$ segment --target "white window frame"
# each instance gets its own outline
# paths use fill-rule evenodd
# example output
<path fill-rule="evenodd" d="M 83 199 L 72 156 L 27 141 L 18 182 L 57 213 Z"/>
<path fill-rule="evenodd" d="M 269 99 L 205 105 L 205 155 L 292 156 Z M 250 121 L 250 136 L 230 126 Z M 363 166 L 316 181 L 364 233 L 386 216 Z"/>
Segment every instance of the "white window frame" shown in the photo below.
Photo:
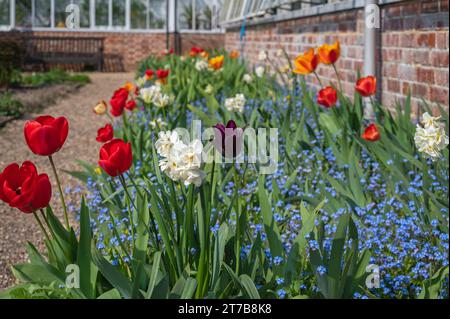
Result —
<path fill-rule="evenodd" d="M 0 25 L 0 31 L 7 31 L 11 30 L 11 26 L 14 21 L 14 25 L 15 23 L 15 9 L 14 0 L 10 0 L 9 5 L 10 5 L 9 12 L 9 25 L 3 24 L 5 25 Z"/>
<path fill-rule="evenodd" d="M 213 25 L 211 29 L 195 29 L 196 23 L 196 14 L 193 14 L 192 21 L 192 23 L 193 29 L 179 29 L 180 33 L 218 33 L 218 32 L 222 33 L 224 31 L 220 28 L 217 28 Z M 193 11 L 194 13 L 196 10 L 196 0 L 190 0 L 192 5 Z M 219 5 L 220 2 L 217 0 L 209 0 L 214 3 L 212 5 L 211 3 L 211 8 L 215 5 Z M 178 5 L 177 11 L 177 15 L 176 19 L 178 19 L 180 14 L 180 10 L 181 6 Z M 228 1 L 233 1 L 231 0 L 224 0 L 225 2 Z"/>
<path fill-rule="evenodd" d="M 113 0 L 108 0 L 108 26 L 96 26 L 95 22 L 95 0 L 89 0 L 89 27 L 81 27 L 77 29 L 57 28 L 55 25 L 55 1 L 59 0 L 49 0 L 51 9 L 50 12 L 50 27 L 34 27 L 34 6 L 35 0 L 31 0 L 32 4 L 31 30 L 40 31 L 78 32 L 116 32 L 139 33 L 166 33 L 167 28 L 174 24 L 171 21 L 175 19 L 173 16 L 169 16 L 169 21 L 166 21 L 166 27 L 159 29 L 135 29 L 131 28 L 131 0 L 125 0 L 125 26 L 113 26 L 112 3 Z M 0 25 L 0 31 L 21 30 L 29 30 L 30 28 L 17 27 L 15 21 L 16 11 L 15 13 L 16 4 L 16 0 L 10 0 L 10 25 Z M 177 0 L 166 0 L 169 4 L 169 14 L 176 11 L 172 9 Z M 210 30 L 188 30 L 191 31 L 195 31 L 199 33 L 204 33 L 212 31 Z M 148 4 L 151 4 L 151 0 L 149 0 Z M 150 9 L 146 10 L 150 13 Z M 149 21 L 147 21 L 147 25 L 149 25 Z"/>

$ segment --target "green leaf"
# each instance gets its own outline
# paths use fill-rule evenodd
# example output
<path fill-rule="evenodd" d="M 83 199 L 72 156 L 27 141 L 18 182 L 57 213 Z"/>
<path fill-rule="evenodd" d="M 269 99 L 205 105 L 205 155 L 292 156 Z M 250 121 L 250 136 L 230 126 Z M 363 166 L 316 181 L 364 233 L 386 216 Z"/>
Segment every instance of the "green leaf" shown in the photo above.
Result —
<path fill-rule="evenodd" d="M 449 267 L 448 266 L 444 267 L 443 267 L 436 272 L 433 276 L 425 281 L 423 285 L 423 288 L 418 298 L 421 299 L 437 299 L 439 296 L 443 286 L 445 282 L 445 278 L 448 277 L 449 273 Z"/>
<path fill-rule="evenodd" d="M 104 293 L 97 298 L 98 299 L 121 299 L 121 296 L 118 290 L 114 288 Z"/>
<path fill-rule="evenodd" d="M 149 284 L 148 286 L 146 298 L 149 299 L 152 297 L 153 291 L 157 282 L 157 277 L 159 270 L 161 259 L 161 252 L 157 251 L 154 255 L 153 263 L 150 278 Z"/>
<path fill-rule="evenodd" d="M 116 288 L 125 299 L 132 299 L 132 290 L 133 288 L 131 282 L 120 272 L 103 257 L 93 244 L 91 250 L 94 262 L 102 274 L 114 288 Z"/>
<path fill-rule="evenodd" d="M 258 291 L 254 283 L 250 277 L 248 275 L 244 274 L 240 276 L 241 284 L 247 294 L 250 299 L 261 299 Z"/>
<path fill-rule="evenodd" d="M 197 285 L 197 281 L 193 278 L 189 277 L 186 281 L 183 288 L 182 295 L 181 293 L 180 299 L 191 299 L 193 296 L 195 292 Z"/>
<path fill-rule="evenodd" d="M 80 213 L 80 237 L 79 241 L 77 259 L 78 265 L 80 269 L 80 287 L 84 294 L 89 298 L 94 298 L 96 281 L 97 277 L 98 270 L 93 263 L 91 254 L 92 236 L 90 222 L 89 210 L 85 203 L 84 196 L 82 199 Z"/>
<path fill-rule="evenodd" d="M 271 252 L 274 257 L 278 256 L 283 257 L 284 253 L 281 238 L 278 227 L 275 221 L 273 216 L 272 207 L 270 203 L 268 195 L 264 187 L 264 175 L 260 175 L 259 179 L 258 188 L 258 196 L 260 203 L 261 211 L 263 216 L 263 220 Z"/>

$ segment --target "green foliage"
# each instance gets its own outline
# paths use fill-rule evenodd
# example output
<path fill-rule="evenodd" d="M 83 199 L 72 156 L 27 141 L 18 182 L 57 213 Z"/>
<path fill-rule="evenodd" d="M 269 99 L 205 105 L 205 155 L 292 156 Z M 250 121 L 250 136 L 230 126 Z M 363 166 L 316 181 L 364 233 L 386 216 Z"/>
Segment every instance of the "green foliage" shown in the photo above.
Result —
<path fill-rule="evenodd" d="M 22 109 L 23 107 L 20 101 L 14 99 L 11 92 L 4 92 L 0 97 L 0 115 L 7 116 L 11 116 L 16 117 L 22 114 Z"/>
<path fill-rule="evenodd" d="M 55 68 L 50 71 L 39 73 L 34 73 L 30 75 L 23 76 L 21 83 L 24 85 L 28 85 L 35 86 L 50 84 L 59 84 L 65 82 L 70 82 L 82 84 L 86 84 L 90 82 L 88 75 L 76 74 L 73 75 L 61 69 Z"/>

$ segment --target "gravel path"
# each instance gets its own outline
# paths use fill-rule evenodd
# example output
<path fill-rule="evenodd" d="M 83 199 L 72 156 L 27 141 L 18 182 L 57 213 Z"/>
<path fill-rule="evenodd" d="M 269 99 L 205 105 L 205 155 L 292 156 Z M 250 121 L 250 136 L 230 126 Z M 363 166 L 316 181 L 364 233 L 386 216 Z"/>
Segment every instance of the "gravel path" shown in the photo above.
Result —
<path fill-rule="evenodd" d="M 108 121 L 108 116 L 96 116 L 92 111 L 93 106 L 100 100 L 108 100 L 115 89 L 122 85 L 127 81 L 131 81 L 134 75 L 130 73 L 91 73 L 90 77 L 93 82 L 81 88 L 72 95 L 57 100 L 55 104 L 46 108 L 42 113 L 54 116 L 65 116 L 69 122 L 69 136 L 62 150 L 53 156 L 57 169 L 72 170 L 81 170 L 76 161 L 78 159 L 89 162 L 95 162 L 98 155 L 99 143 L 95 141 L 97 129 Z M 41 247 L 42 235 L 32 215 L 23 214 L 0 201 L 0 289 L 11 286 L 15 281 L 10 271 L 11 265 L 28 260 L 24 245 L 29 241 Z M 47 158 L 36 156 L 28 149 L 23 136 L 23 125 L 28 118 L 24 118 L 7 124 L 4 128 L 0 129 L 0 171 L 11 162 L 22 162 L 28 159 L 35 163 L 39 172 L 46 172 L 52 180 L 53 191 L 52 206 L 55 212 L 62 211 L 52 172 Z M 63 188 L 69 185 L 73 187 L 80 182 L 65 173 L 60 172 Z M 27 117 L 33 118 L 40 114 L 34 114 Z"/>

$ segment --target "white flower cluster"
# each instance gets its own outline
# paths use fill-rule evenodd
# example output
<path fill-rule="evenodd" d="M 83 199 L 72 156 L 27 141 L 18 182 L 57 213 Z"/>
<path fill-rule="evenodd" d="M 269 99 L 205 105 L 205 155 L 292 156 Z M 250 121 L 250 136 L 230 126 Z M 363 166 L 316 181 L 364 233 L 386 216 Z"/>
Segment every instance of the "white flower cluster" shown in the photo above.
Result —
<path fill-rule="evenodd" d="M 153 86 L 146 88 L 142 88 L 139 92 L 140 96 L 145 103 L 148 104 L 152 103 L 156 106 L 160 108 L 162 108 L 166 106 L 170 103 L 170 96 L 166 94 L 164 94 L 161 90 L 161 86 L 159 85 L 153 85 Z"/>
<path fill-rule="evenodd" d="M 209 65 L 208 62 L 202 59 L 196 62 L 195 67 L 198 71 L 202 71 L 208 69 Z"/>
<path fill-rule="evenodd" d="M 192 184 L 198 187 L 202 184 L 205 174 L 200 168 L 203 148 L 201 141 L 197 139 L 186 145 L 180 138 L 176 131 L 168 131 L 159 133 L 155 146 L 158 153 L 162 158 L 159 162 L 159 165 L 162 171 L 171 179 L 175 181 L 182 181 L 186 186 Z"/>
<path fill-rule="evenodd" d="M 243 113 L 246 100 L 245 96 L 242 94 L 237 94 L 235 97 L 231 98 L 227 98 L 225 101 L 225 108 L 229 111 Z"/>
<path fill-rule="evenodd" d="M 441 152 L 449 143 L 449 139 L 445 132 L 444 127 L 438 121 L 441 117 L 431 117 L 428 113 L 424 113 L 422 119 L 421 124 L 423 125 L 417 124 L 416 132 L 414 139 L 416 146 L 420 152 L 427 154 L 433 161 L 437 159 L 441 156 Z"/>

